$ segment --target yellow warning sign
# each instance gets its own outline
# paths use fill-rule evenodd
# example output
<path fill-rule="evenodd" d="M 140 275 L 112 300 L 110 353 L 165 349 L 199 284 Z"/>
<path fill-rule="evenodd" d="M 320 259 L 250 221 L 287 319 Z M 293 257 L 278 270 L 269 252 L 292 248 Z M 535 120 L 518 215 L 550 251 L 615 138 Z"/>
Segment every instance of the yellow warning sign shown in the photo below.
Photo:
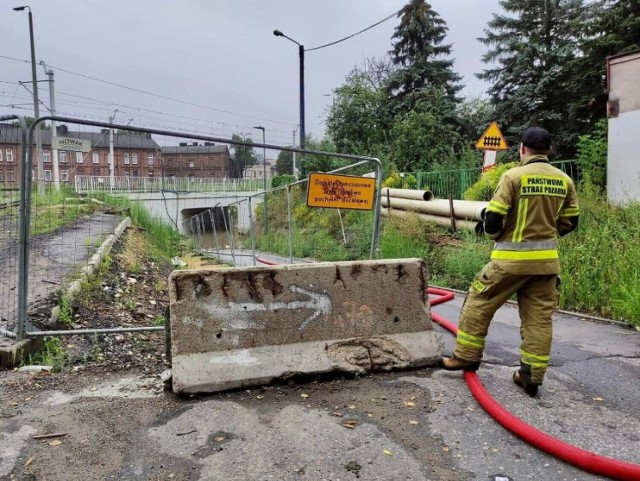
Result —
<path fill-rule="evenodd" d="M 309 176 L 307 195 L 307 206 L 312 207 L 334 208 L 362 210 L 370 210 L 374 208 L 375 179 L 371 178 L 355 176 L 330 174 L 312 172 Z"/>
<path fill-rule="evenodd" d="M 508 146 L 500 129 L 496 122 L 492 122 L 488 129 L 484 133 L 476 143 L 476 148 L 483 150 L 506 150 Z"/>

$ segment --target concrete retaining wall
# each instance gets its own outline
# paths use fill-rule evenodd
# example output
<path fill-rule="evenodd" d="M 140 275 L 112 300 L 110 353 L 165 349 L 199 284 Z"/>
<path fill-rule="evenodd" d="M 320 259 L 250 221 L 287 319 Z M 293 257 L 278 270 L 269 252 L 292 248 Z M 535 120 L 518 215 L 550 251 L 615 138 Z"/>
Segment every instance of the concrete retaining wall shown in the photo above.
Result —
<path fill-rule="evenodd" d="M 338 370 L 357 372 L 413 367 L 427 365 L 440 355 L 426 299 L 426 266 L 419 259 L 399 260 L 369 261 L 205 270 L 177 271 L 170 276 L 170 321 L 173 385 L 174 391 L 183 393 L 212 392 L 265 383 L 275 378 L 305 373 L 317 373 Z"/>

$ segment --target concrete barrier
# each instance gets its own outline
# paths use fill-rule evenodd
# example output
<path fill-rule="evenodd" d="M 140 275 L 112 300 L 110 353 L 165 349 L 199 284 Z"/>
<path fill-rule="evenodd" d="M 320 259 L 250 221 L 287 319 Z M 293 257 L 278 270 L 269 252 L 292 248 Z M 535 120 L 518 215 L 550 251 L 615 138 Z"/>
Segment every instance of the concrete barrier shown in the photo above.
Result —
<path fill-rule="evenodd" d="M 288 265 L 281 266 L 174 271 L 170 277 L 170 327 L 173 391 L 179 393 L 213 392 L 267 383 L 273 379 L 303 374 L 337 371 L 362 372 L 408 368 L 428 365 L 440 355 L 426 296 L 426 267 L 420 259 L 390 260 Z"/>

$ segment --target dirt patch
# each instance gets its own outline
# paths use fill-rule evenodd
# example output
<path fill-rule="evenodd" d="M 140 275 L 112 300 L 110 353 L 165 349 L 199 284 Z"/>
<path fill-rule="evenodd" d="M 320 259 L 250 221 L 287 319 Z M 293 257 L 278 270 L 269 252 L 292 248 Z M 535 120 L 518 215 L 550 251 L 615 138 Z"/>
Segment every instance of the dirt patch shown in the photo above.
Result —
<path fill-rule="evenodd" d="M 152 254 L 147 234 L 135 227 L 128 229 L 114 246 L 99 274 L 93 279 L 85 283 L 79 295 L 62 315 L 56 325 L 49 325 L 50 307 L 60 302 L 61 297 L 59 289 L 33 304 L 31 311 L 32 321 L 37 328 L 45 330 L 56 329 L 79 329 L 149 327 L 162 327 L 165 323 L 169 304 L 168 291 L 168 277 L 173 268 L 169 261 Z M 111 371 L 135 369 L 145 373 L 162 371 L 168 366 L 165 358 L 164 331 L 150 332 L 61 337 L 60 347 L 62 351 L 58 356 L 56 368 L 65 371 L 90 367 L 104 367 Z"/>

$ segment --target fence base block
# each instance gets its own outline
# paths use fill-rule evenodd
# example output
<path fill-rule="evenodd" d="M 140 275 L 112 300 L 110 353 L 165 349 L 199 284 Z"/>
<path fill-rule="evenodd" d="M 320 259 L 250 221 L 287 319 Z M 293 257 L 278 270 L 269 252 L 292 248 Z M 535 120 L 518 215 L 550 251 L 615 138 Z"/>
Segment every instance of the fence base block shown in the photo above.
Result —
<path fill-rule="evenodd" d="M 44 342 L 44 338 L 26 339 L 19 341 L 13 339 L 0 337 L 0 368 L 9 368 L 20 364 L 25 357 L 42 349 Z"/>
<path fill-rule="evenodd" d="M 441 354 L 426 300 L 426 266 L 418 259 L 305 264 L 264 267 L 177 271 L 170 277 L 170 323 L 173 390 L 177 393 L 215 392 L 264 384 L 278 378 L 338 371 L 360 373 L 420 367 L 432 364 Z"/>

